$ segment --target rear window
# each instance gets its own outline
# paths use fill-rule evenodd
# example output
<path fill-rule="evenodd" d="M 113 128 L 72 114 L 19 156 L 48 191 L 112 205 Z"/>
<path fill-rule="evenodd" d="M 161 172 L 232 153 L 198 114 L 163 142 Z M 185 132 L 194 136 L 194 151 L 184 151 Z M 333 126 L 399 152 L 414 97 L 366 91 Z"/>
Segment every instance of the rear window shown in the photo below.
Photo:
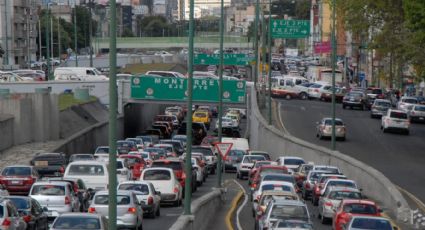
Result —
<path fill-rule="evenodd" d="M 9 197 L 8 199 L 12 201 L 12 202 L 18 210 L 29 209 L 30 205 L 28 200 L 23 198 L 13 197 Z"/>
<path fill-rule="evenodd" d="M 76 217 L 71 216 L 67 217 L 61 216 L 62 217 L 58 217 L 53 226 L 54 229 L 100 229 L 101 227 L 100 222 L 98 218 L 92 218 L 76 216 Z"/>
<path fill-rule="evenodd" d="M 49 185 L 37 185 L 33 186 L 32 190 L 31 195 L 37 195 L 56 196 L 64 196 L 65 194 L 65 186 L 59 185 L 53 185 L 47 184 Z"/>
<path fill-rule="evenodd" d="M 262 191 L 271 190 L 286 191 L 291 192 L 291 187 L 287 186 L 288 185 L 272 184 L 266 184 L 268 185 L 263 185 L 262 187 Z"/>
<path fill-rule="evenodd" d="M 109 203 L 109 195 L 96 195 L 94 201 L 95 204 L 104 205 L 108 205 Z M 130 197 L 127 195 L 117 195 L 117 205 L 126 205 L 130 204 Z"/>
<path fill-rule="evenodd" d="M 41 161 L 47 161 L 48 163 L 48 165 L 61 165 L 65 164 L 65 160 L 62 156 L 58 155 L 45 155 L 43 156 L 38 156 L 33 159 L 36 166 L 37 166 L 37 163 Z"/>
<path fill-rule="evenodd" d="M 130 190 L 140 192 L 144 195 L 148 195 L 149 193 L 149 189 L 147 185 L 145 184 L 121 184 L 118 189 L 121 190 Z"/>
<path fill-rule="evenodd" d="M 335 120 L 335 125 L 338 126 L 342 126 L 345 124 L 343 122 L 339 120 Z M 325 120 L 325 125 L 332 125 L 332 120 Z"/>
<path fill-rule="evenodd" d="M 182 164 L 181 162 L 165 161 L 154 161 L 151 167 L 161 167 L 170 168 L 174 170 L 183 170 Z"/>
<path fill-rule="evenodd" d="M 309 87 L 311 88 L 319 88 L 322 86 L 318 84 L 314 84 Z"/>
<path fill-rule="evenodd" d="M 195 117 L 204 118 L 208 116 L 204 113 L 195 113 L 194 117 L 195 115 Z"/>
<path fill-rule="evenodd" d="M 5 176 L 27 176 L 31 175 L 31 169 L 28 167 L 7 167 L 2 171 L 2 175 Z"/>
<path fill-rule="evenodd" d="M 266 174 L 270 172 L 281 173 L 287 173 L 287 170 L 275 168 L 263 168 L 261 171 L 260 176 L 261 174 L 261 176 Z"/>
<path fill-rule="evenodd" d="M 350 187 L 354 188 L 356 187 L 354 183 L 349 181 L 330 181 L 328 184 L 328 186 L 335 186 L 346 187 Z"/>
<path fill-rule="evenodd" d="M 100 176 L 105 175 L 105 172 L 103 166 L 99 165 L 80 165 L 74 164 L 76 165 L 71 165 L 68 172 L 69 175 L 77 175 L 96 176 Z"/>
<path fill-rule="evenodd" d="M 308 215 L 307 208 L 304 206 L 290 205 L 274 205 L 272 210 L 271 213 L 270 218 L 279 219 L 289 219 L 287 218 L 296 219 L 308 219 Z"/>
<path fill-rule="evenodd" d="M 413 98 L 405 98 L 401 100 L 403 101 L 401 102 L 413 104 L 417 104 L 418 102 L 418 100 Z"/>
<path fill-rule="evenodd" d="M 98 148 L 96 151 L 96 153 L 109 153 L 109 148 L 108 147 L 104 147 L 102 148 Z"/>
<path fill-rule="evenodd" d="M 285 159 L 284 162 L 285 165 L 300 165 L 305 163 L 303 160 L 299 159 Z"/>
<path fill-rule="evenodd" d="M 338 200 L 347 199 L 362 199 L 362 197 L 360 193 L 359 192 L 341 191 L 334 191 L 330 193 L 329 196 L 330 199 Z"/>
<path fill-rule="evenodd" d="M 391 103 L 390 102 L 382 101 L 375 101 L 375 103 L 378 107 L 379 106 L 391 107 Z"/>
<path fill-rule="evenodd" d="M 418 111 L 425 111 L 425 106 L 415 106 L 415 109 L 413 110 Z"/>
<path fill-rule="evenodd" d="M 390 115 L 390 117 L 394 118 L 403 119 L 407 119 L 407 113 L 397 112 L 391 112 Z"/>
<path fill-rule="evenodd" d="M 127 142 L 117 142 L 117 147 L 126 147 L 130 148 L 130 147 L 134 146 L 134 143 L 129 141 L 125 141 Z"/>
<path fill-rule="evenodd" d="M 294 177 L 290 176 L 274 175 L 265 175 L 263 179 L 263 181 L 282 181 L 289 182 L 295 184 L 295 180 Z"/>
<path fill-rule="evenodd" d="M 197 152 L 201 153 L 205 156 L 213 156 L 213 151 L 209 148 L 193 147 L 192 148 L 192 152 Z"/>
<path fill-rule="evenodd" d="M 347 213 L 360 214 L 375 214 L 379 211 L 377 209 L 374 205 L 366 204 L 347 204 L 343 206 L 343 211 Z"/>
<path fill-rule="evenodd" d="M 351 228 L 362 229 L 368 229 L 391 230 L 393 229 L 389 221 L 380 219 L 362 218 L 357 218 L 355 219 L 354 219 L 351 225 Z"/>
<path fill-rule="evenodd" d="M 258 161 L 265 160 L 264 156 L 245 156 L 245 159 L 244 157 L 243 163 L 255 163 L 253 162 Z"/>
<path fill-rule="evenodd" d="M 143 178 L 145 180 L 171 180 L 171 175 L 169 171 L 163 170 L 147 170 L 149 171 L 145 171 Z"/>

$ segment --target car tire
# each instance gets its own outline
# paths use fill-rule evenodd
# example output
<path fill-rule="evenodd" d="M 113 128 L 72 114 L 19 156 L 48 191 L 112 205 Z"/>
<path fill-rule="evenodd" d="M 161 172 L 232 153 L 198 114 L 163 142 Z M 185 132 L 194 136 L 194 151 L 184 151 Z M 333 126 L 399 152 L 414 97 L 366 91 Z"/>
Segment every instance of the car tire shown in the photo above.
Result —
<path fill-rule="evenodd" d="M 143 224 L 142 223 L 137 227 L 135 228 L 138 230 L 143 230 Z"/>
<path fill-rule="evenodd" d="M 285 97 L 286 100 L 290 100 L 292 98 L 290 94 L 286 94 Z"/>
<path fill-rule="evenodd" d="M 326 224 L 328 219 L 327 218 L 323 216 L 323 212 L 322 210 L 322 214 L 320 218 L 322 224 Z"/>
<path fill-rule="evenodd" d="M 299 94 L 299 98 L 302 100 L 306 100 L 308 97 L 309 96 L 305 93 L 303 92 Z"/>
<path fill-rule="evenodd" d="M 341 137 L 341 141 L 345 141 L 346 139 L 345 135 L 344 137 Z"/>
<path fill-rule="evenodd" d="M 406 130 L 405 133 L 405 135 L 409 135 L 410 131 L 409 133 L 409 130 Z"/>
<path fill-rule="evenodd" d="M 346 109 L 346 107 L 343 103 L 342 108 L 345 109 Z"/>
<path fill-rule="evenodd" d="M 388 130 L 384 127 L 382 127 L 383 134 L 384 133 L 388 132 L 386 131 Z"/>
<path fill-rule="evenodd" d="M 150 212 L 148 216 L 150 217 L 148 218 L 155 219 L 156 217 L 156 213 L 154 209 L 151 213 Z"/>

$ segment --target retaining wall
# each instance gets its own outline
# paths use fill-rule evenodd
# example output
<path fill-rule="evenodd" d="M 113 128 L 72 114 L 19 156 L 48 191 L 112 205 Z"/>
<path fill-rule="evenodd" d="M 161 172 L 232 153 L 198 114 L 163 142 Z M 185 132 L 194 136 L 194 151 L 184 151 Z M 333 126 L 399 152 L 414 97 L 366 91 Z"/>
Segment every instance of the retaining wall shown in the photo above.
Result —
<path fill-rule="evenodd" d="M 337 151 L 333 151 L 323 147 L 312 144 L 292 136 L 284 133 L 273 126 L 269 126 L 267 122 L 260 113 L 257 103 L 256 92 L 251 88 L 250 108 L 249 112 L 250 140 L 251 149 L 259 149 L 269 152 L 275 158 L 282 155 L 291 156 L 298 156 L 303 158 L 307 161 L 311 161 L 320 164 L 328 164 L 338 166 L 348 178 L 355 180 L 359 186 L 368 197 L 375 200 L 384 205 L 385 210 L 394 216 L 400 221 L 408 220 L 410 213 L 410 209 L 408 204 L 401 194 L 391 182 L 391 181 L 380 172 L 364 163 Z"/>
<path fill-rule="evenodd" d="M 0 114 L 0 152 L 13 146 L 13 133 L 14 117 L 11 115 L 4 114 Z"/>

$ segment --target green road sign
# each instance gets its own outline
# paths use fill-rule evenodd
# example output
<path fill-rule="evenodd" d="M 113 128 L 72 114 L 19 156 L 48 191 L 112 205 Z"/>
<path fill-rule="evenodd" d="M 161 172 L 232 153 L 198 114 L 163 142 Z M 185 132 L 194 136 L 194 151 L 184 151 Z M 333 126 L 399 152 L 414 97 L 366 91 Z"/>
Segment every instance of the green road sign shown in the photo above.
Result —
<path fill-rule="evenodd" d="M 273 19 L 272 22 L 272 37 L 275 38 L 304 38 L 309 36 L 310 32 L 310 21 L 306 20 L 291 20 Z"/>
<path fill-rule="evenodd" d="M 154 100 L 177 101 L 183 101 L 187 100 L 187 79 L 177 78 L 158 77 L 148 76 L 141 76 L 139 77 L 133 77 L 131 83 L 131 98 L 136 99 Z M 193 79 L 193 101 L 198 102 L 212 102 L 214 103 L 219 101 L 219 81 L 211 79 Z M 228 103 L 245 103 L 246 85 L 245 81 L 229 80 L 223 80 L 223 102 Z"/>
<path fill-rule="evenodd" d="M 249 65 L 253 58 L 246 54 L 223 54 L 223 57 L 224 65 L 239 65 L 243 66 L 245 65 Z M 194 64 L 197 65 L 219 65 L 220 58 L 220 54 L 211 54 L 199 53 L 201 54 L 196 54 L 194 58 Z"/>

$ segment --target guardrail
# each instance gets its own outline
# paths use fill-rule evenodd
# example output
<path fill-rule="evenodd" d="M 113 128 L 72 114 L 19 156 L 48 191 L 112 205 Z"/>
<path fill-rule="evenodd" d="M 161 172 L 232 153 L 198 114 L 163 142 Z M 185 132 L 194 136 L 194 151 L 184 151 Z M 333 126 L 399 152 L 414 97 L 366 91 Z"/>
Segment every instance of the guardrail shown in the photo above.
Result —
<path fill-rule="evenodd" d="M 298 156 L 310 161 L 320 164 L 326 164 L 338 166 L 347 176 L 355 181 L 368 197 L 372 198 L 382 204 L 387 209 L 386 211 L 396 217 L 398 221 L 407 222 L 410 218 L 410 209 L 408 204 L 400 192 L 389 179 L 380 172 L 364 163 L 337 151 L 333 151 L 323 147 L 312 144 L 282 132 L 273 126 L 269 126 L 267 122 L 262 116 L 258 107 L 255 89 L 251 86 L 250 93 L 250 109 L 248 114 L 250 134 L 250 145 L 252 149 L 260 149 L 268 152 L 274 157 L 285 155 Z M 280 150 L 277 154 L 276 150 Z"/>
<path fill-rule="evenodd" d="M 224 190 L 222 189 L 215 188 L 212 192 L 208 193 L 201 197 L 193 201 L 192 202 L 191 207 L 192 215 L 181 215 L 177 220 L 170 228 L 170 230 L 203 230 L 207 228 L 210 221 L 214 218 L 214 214 L 219 207 L 220 209 L 222 202 L 222 197 Z"/>

